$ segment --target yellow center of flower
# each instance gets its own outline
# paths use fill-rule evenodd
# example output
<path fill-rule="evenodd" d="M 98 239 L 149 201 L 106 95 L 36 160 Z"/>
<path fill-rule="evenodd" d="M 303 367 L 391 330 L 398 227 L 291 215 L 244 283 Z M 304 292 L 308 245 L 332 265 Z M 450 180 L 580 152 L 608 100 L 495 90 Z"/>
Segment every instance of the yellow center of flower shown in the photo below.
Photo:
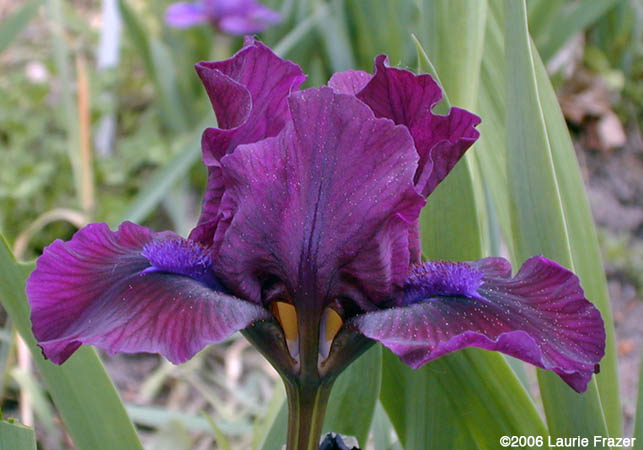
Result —
<path fill-rule="evenodd" d="M 275 301 L 270 304 L 271 311 L 280 324 L 282 328 L 290 354 L 295 358 L 296 358 L 299 352 L 297 312 L 293 304 L 279 301 Z"/>
<path fill-rule="evenodd" d="M 299 353 L 299 334 L 296 307 L 290 303 L 282 301 L 273 301 L 270 305 L 270 310 L 281 326 L 283 331 L 287 346 L 290 354 L 294 359 L 298 359 Z M 320 360 L 325 360 L 328 356 L 334 339 L 343 325 L 343 320 L 339 313 L 332 308 L 326 307 L 323 312 L 320 323 L 319 338 L 319 352 Z"/>
<path fill-rule="evenodd" d="M 320 335 L 319 352 L 322 359 L 327 359 L 333 341 L 339 331 L 343 325 L 343 320 L 339 313 L 336 312 L 333 308 L 327 307 L 323 312 L 320 325 Z"/>

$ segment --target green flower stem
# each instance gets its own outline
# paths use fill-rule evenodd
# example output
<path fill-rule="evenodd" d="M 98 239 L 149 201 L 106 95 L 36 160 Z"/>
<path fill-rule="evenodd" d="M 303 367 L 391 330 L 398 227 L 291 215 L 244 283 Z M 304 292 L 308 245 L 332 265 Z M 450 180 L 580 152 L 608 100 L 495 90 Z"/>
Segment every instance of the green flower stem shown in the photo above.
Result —
<path fill-rule="evenodd" d="M 309 385 L 305 386 L 284 380 L 288 402 L 288 433 L 286 450 L 318 450 L 326 409 L 332 386 L 332 382 L 318 385 Z"/>

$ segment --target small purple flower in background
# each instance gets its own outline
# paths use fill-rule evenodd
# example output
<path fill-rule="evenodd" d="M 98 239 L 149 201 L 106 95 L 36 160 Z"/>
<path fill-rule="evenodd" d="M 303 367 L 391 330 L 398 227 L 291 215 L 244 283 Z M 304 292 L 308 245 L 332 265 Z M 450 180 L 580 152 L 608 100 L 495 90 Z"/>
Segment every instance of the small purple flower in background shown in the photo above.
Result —
<path fill-rule="evenodd" d="M 259 33 L 271 25 L 280 22 L 279 14 L 261 4 L 255 0 L 200 0 L 195 2 L 180 2 L 170 5 L 166 12 L 166 22 L 171 26 L 179 28 L 185 28 L 209 23 L 223 32 L 228 34 L 239 35 Z"/>
<path fill-rule="evenodd" d="M 219 128 L 206 129 L 202 137 L 203 160 L 210 172 L 199 223 L 187 240 L 171 232 L 158 233 L 126 221 L 114 233 L 104 224 L 92 224 L 78 231 L 69 242 L 57 241 L 46 248 L 27 284 L 34 332 L 46 357 L 61 364 L 82 344 L 96 345 L 110 352 L 159 352 L 176 364 L 186 361 L 207 344 L 218 342 L 239 330 L 266 356 L 284 379 L 289 397 L 304 403 L 318 400 L 308 396 L 325 386 L 375 341 L 382 343 L 414 369 L 446 353 L 471 346 L 505 353 L 556 373 L 576 391 L 584 391 L 604 352 L 605 332 L 599 311 L 585 298 L 577 277 L 564 267 L 539 255 L 528 260 L 513 277 L 510 264 L 500 257 L 463 262 L 421 261 L 418 218 L 426 199 L 478 137 L 478 116 L 454 107 L 445 117 L 431 113 L 442 93 L 432 77 L 389 67 L 385 56 L 376 57 L 374 74 L 354 70 L 333 75 L 327 87 L 298 91 L 306 77 L 298 66 L 275 56 L 265 45 L 248 38 L 243 49 L 227 61 L 198 63 L 196 68 L 216 112 Z"/>

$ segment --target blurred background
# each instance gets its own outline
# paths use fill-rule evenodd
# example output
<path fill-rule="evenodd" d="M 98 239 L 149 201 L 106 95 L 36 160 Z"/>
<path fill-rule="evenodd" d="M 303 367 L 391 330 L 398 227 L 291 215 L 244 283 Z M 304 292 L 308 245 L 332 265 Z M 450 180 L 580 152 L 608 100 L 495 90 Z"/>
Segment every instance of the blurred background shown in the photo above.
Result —
<path fill-rule="evenodd" d="M 89 222 L 104 221 L 113 226 L 128 219 L 158 230 L 173 229 L 185 236 L 195 224 L 206 179 L 206 169 L 200 162 L 199 136 L 205 127 L 216 125 L 208 100 L 192 66 L 198 61 L 227 58 L 240 48 L 243 39 L 207 25 L 173 29 L 164 21 L 168 0 L 0 0 L 0 229 L 20 260 L 32 260 L 55 238 L 69 239 L 77 228 Z M 639 361 L 643 344 L 643 3 L 637 0 L 572 1 L 568 0 L 528 1 L 530 32 L 549 70 L 573 138 L 599 234 L 615 319 L 626 434 L 631 433 Z M 222 345 L 209 347 L 188 363 L 175 367 L 156 355 L 121 355 L 103 358 L 148 449 L 213 448 L 216 433 L 223 431 L 235 448 L 251 448 L 254 430 L 261 428 L 280 405 L 284 395 L 278 379 L 266 362 L 238 335 Z M 412 32 L 422 41 L 425 22 L 421 0 L 359 0 L 329 1 L 266 0 L 262 3 L 280 13 L 282 20 L 258 35 L 280 55 L 298 63 L 309 76 L 305 87 L 322 85 L 334 71 L 358 68 L 371 71 L 374 55 L 388 52 L 391 64 L 414 69 L 418 66 Z M 0 405 L 4 414 L 36 427 L 41 448 L 56 449 L 72 446 L 54 409 L 17 341 L 10 322 L 0 307 Z"/>

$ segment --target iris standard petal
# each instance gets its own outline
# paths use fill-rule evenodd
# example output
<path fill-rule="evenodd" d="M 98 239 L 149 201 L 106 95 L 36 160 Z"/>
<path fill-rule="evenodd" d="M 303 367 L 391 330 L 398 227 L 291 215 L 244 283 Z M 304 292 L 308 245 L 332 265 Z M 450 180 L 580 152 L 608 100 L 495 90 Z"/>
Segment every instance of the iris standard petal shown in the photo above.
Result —
<path fill-rule="evenodd" d="M 178 2 L 170 5 L 167 9 L 165 15 L 165 19 L 167 24 L 173 27 L 180 28 L 188 28 L 197 25 L 205 24 L 208 20 L 208 18 L 205 10 L 202 4 L 189 2 Z"/>
<path fill-rule="evenodd" d="M 189 239 L 198 242 L 204 246 L 208 246 L 212 245 L 214 235 L 219 219 L 219 213 L 221 198 L 225 189 L 220 166 L 218 165 L 208 167 L 208 176 L 200 213 L 196 227 L 189 233 Z"/>
<path fill-rule="evenodd" d="M 372 75 L 366 72 L 358 70 L 351 70 L 347 71 L 334 73 L 328 81 L 328 86 L 337 92 L 340 93 L 355 95 L 364 88 L 371 79 Z"/>
<path fill-rule="evenodd" d="M 418 169 L 415 178 L 417 189 L 423 196 L 428 196 L 445 177 L 480 134 L 474 127 L 481 122 L 479 117 L 465 110 L 453 107 L 447 116 L 436 115 L 431 110 L 443 97 L 439 86 L 429 74 L 416 75 L 409 71 L 388 67 L 386 55 L 379 55 L 375 61 L 375 73 L 366 85 L 355 95 L 361 100 L 371 107 L 377 117 L 385 117 L 408 127 L 413 138 L 420 157 Z"/>
<path fill-rule="evenodd" d="M 313 302 L 337 295 L 337 282 L 345 277 L 358 284 L 375 300 L 391 292 L 394 284 L 403 282 L 409 258 L 407 245 L 391 245 L 406 240 L 409 224 L 415 221 L 424 202 L 413 187 L 413 175 L 417 166 L 417 156 L 408 130 L 388 120 L 375 118 L 367 106 L 352 96 L 336 93 L 325 87 L 290 94 L 289 103 L 293 120 L 278 137 L 239 147 L 222 161 L 226 187 L 221 210 L 230 216 L 229 228 L 219 227 L 216 234 L 224 233 L 216 264 L 217 273 L 231 289 L 247 298 L 259 299 L 263 277 L 272 276 L 286 284 L 294 295 L 300 295 Z"/>
<path fill-rule="evenodd" d="M 57 240 L 45 249 L 27 283 L 26 292 L 29 300 L 34 334 L 46 357 L 57 363 L 62 363 L 82 344 L 92 344 L 111 352 L 159 352 L 175 363 L 184 362 L 209 343 L 217 342 L 259 320 L 270 317 L 267 311 L 256 305 L 223 293 L 211 270 L 212 263 L 206 251 L 197 244 L 170 232 L 158 233 L 126 221 L 115 233 L 102 223 L 92 224 L 78 231 L 69 242 Z"/>
<path fill-rule="evenodd" d="M 355 317 L 353 323 L 365 336 L 380 342 L 397 354 L 406 363 L 414 368 L 445 354 L 470 346 L 502 352 L 556 373 L 576 391 L 584 392 L 592 374 L 598 372 L 598 363 L 604 354 L 605 332 L 600 312 L 585 298 L 577 277 L 570 271 L 554 262 L 542 257 L 535 257 L 526 261 L 514 278 L 510 277 L 510 264 L 499 258 L 490 258 L 468 263 L 430 262 L 415 268 L 405 287 L 405 297 L 399 306 Z"/>
<path fill-rule="evenodd" d="M 251 38 L 246 38 L 244 48 L 231 58 L 223 61 L 197 63 L 196 68 L 210 99 L 217 118 L 219 128 L 209 128 L 204 131 L 202 138 L 203 161 L 208 166 L 209 174 L 200 218 L 190 237 L 206 245 L 210 244 L 216 226 L 223 187 L 219 161 L 224 155 L 233 151 L 236 146 L 261 140 L 278 134 L 290 117 L 286 99 L 290 92 L 297 89 L 306 78 L 297 64 L 278 58 L 268 47 Z"/>
<path fill-rule="evenodd" d="M 196 65 L 197 72 L 203 83 L 211 102 L 217 118 L 219 128 L 211 128 L 206 130 L 203 137 L 204 162 L 208 165 L 212 160 L 217 161 L 224 155 L 232 151 L 237 145 L 254 142 L 278 134 L 289 117 L 289 113 L 286 98 L 290 92 L 297 89 L 305 80 L 305 76 L 296 64 L 278 57 L 267 46 L 251 38 L 246 38 L 244 47 L 230 59 L 214 62 L 201 62 Z"/>
<path fill-rule="evenodd" d="M 420 158 L 414 179 L 416 188 L 421 195 L 427 197 L 446 176 L 479 135 L 475 127 L 481 121 L 477 116 L 459 108 L 452 108 L 447 116 L 433 114 L 432 109 L 443 97 L 439 86 L 430 75 L 416 75 L 406 70 L 388 67 L 386 55 L 379 55 L 375 61 L 375 75 L 360 71 L 347 71 L 334 74 L 329 81 L 329 86 L 338 92 L 355 95 L 372 109 L 376 116 L 388 118 L 408 128 L 412 136 Z M 411 228 L 408 244 L 412 263 L 419 263 L 421 259 L 421 248 L 419 236 L 419 223 Z"/>

